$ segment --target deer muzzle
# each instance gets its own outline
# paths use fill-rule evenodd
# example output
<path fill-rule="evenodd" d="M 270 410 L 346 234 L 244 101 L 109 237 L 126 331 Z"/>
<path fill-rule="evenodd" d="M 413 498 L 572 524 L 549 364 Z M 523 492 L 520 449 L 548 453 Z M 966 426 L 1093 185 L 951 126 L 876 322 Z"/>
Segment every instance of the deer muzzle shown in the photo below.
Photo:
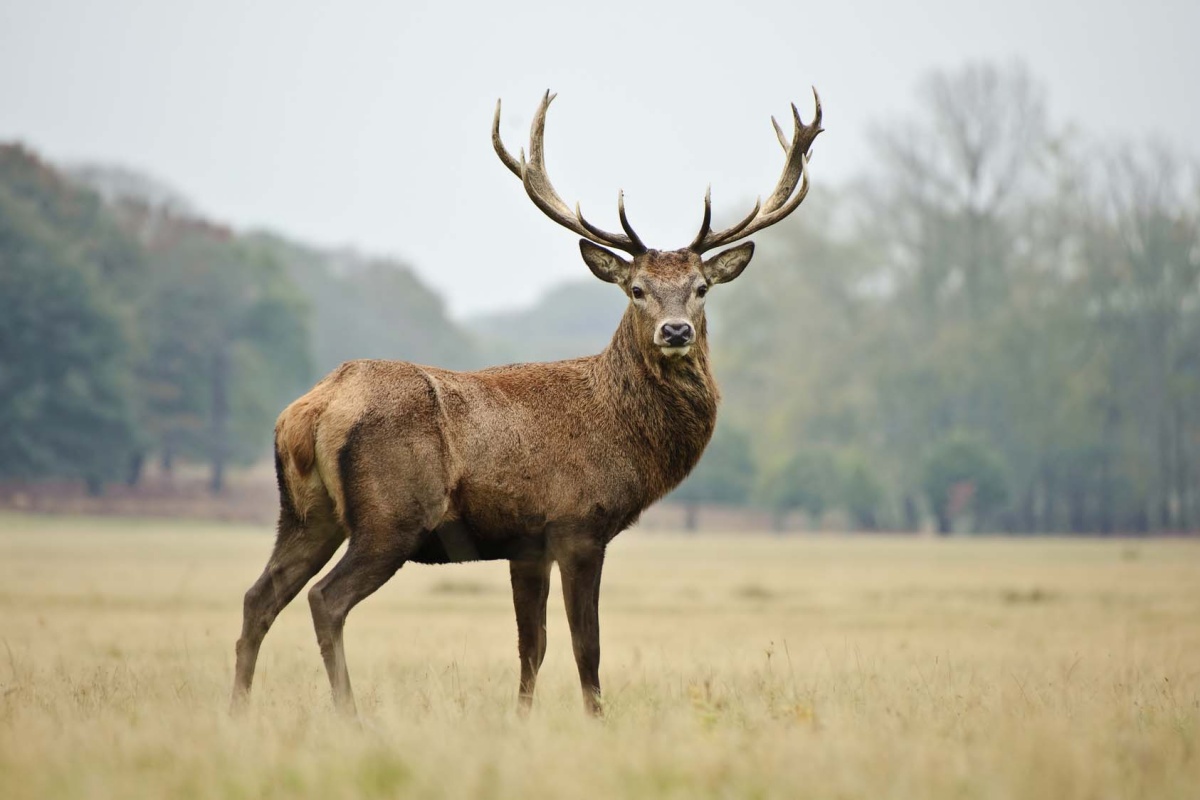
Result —
<path fill-rule="evenodd" d="M 685 355 L 695 340 L 695 330 L 689 321 L 682 319 L 673 319 L 662 322 L 655 335 L 655 344 L 661 348 L 666 355 Z"/>

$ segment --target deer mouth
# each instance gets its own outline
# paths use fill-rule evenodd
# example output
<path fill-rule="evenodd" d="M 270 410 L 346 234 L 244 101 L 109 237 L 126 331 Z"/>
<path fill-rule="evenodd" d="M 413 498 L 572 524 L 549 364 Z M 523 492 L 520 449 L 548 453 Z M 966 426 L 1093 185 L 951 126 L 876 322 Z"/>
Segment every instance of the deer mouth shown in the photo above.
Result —
<path fill-rule="evenodd" d="M 660 350 L 662 354 L 668 357 L 684 357 L 691 351 L 691 344 L 679 346 L 660 346 Z"/>

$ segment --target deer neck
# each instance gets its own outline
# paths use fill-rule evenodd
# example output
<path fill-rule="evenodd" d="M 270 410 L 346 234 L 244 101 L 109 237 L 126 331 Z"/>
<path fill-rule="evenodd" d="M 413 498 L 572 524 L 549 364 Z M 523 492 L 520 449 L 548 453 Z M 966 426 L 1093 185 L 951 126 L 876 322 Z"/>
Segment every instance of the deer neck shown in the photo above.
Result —
<path fill-rule="evenodd" d="M 697 340 L 687 357 L 664 357 L 648 338 L 641 335 L 631 306 L 625 313 L 609 346 L 598 358 L 605 395 L 630 435 L 631 446 L 643 451 L 641 460 L 652 501 L 674 488 L 694 467 L 710 438 L 715 424 L 719 393 L 711 372 L 705 322 L 700 320 Z"/>

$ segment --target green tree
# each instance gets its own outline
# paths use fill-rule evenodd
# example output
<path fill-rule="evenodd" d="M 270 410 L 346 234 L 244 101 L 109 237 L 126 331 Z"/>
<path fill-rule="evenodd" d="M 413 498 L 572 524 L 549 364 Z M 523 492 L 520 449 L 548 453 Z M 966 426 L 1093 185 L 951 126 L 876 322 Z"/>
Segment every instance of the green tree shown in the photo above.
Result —
<path fill-rule="evenodd" d="M 722 412 L 755 437 L 754 450 L 767 462 L 786 462 L 795 447 L 838 446 L 857 441 L 872 422 L 871 400 L 861 380 L 874 355 L 862 348 L 865 331 L 875 324 L 874 298 L 866 296 L 861 285 L 876 253 L 860 239 L 846 235 L 845 199 L 819 186 L 813 189 L 803 211 L 764 234 L 764 241 L 751 267 L 754 278 L 715 287 L 708 302 L 714 366 L 726 402 Z"/>
<path fill-rule="evenodd" d="M 93 216 L 99 201 L 62 184 L 53 173 L 19 148 L 0 148 L 0 476 L 19 478 L 62 477 L 84 479 L 95 493 L 135 447 L 131 399 L 133 385 L 127 311 L 104 283 L 107 274 L 115 282 L 128 265 L 118 263 L 109 242 L 96 241 L 113 232 Z"/>
<path fill-rule="evenodd" d="M 955 519 L 970 518 L 977 526 L 985 523 L 1002 508 L 1009 495 L 1002 464 L 995 452 L 985 444 L 968 436 L 956 433 L 939 441 L 931 448 L 922 469 L 922 483 L 927 501 L 936 519 L 939 533 L 946 534 L 952 532 Z"/>
<path fill-rule="evenodd" d="M 838 466 L 835 456 L 825 448 L 801 448 L 776 468 L 763 473 L 759 486 L 759 498 L 774 514 L 776 528 L 781 529 L 786 515 L 795 509 L 803 510 L 815 521 L 819 520 L 826 510 L 836 505 L 838 496 Z"/>
<path fill-rule="evenodd" d="M 1088 300 L 1094 323 L 1093 343 L 1104 370 L 1103 393 L 1095 398 L 1105 425 L 1104 458 L 1116 457 L 1116 463 L 1106 463 L 1105 482 L 1117 479 L 1130 483 L 1140 497 L 1132 526 L 1140 531 L 1200 528 L 1200 354 L 1200 176 L 1197 165 L 1162 144 L 1144 145 L 1127 145 L 1098 159 L 1107 166 L 1093 188 L 1083 239 L 1090 268 L 1078 284 Z M 1110 503 L 1104 513 L 1114 513 Z"/>
<path fill-rule="evenodd" d="M 144 420 L 167 467 L 180 455 L 207 460 L 211 466 L 211 489 L 222 490 L 227 464 L 252 461 L 269 451 L 273 417 L 311 381 L 310 347 L 306 304 L 272 255 L 206 222 L 147 210 L 153 236 L 145 243 L 152 254 L 152 277 L 144 313 L 146 334 L 151 345 L 141 371 L 145 391 Z"/>
<path fill-rule="evenodd" d="M 886 498 L 885 488 L 869 458 L 860 451 L 852 450 L 841 454 L 838 460 L 838 483 L 837 504 L 847 512 L 852 522 L 859 530 L 872 531 L 878 529 L 881 512 Z"/>
<path fill-rule="evenodd" d="M 685 509 L 685 528 L 689 531 L 696 531 L 700 504 L 707 503 L 729 505 L 740 505 L 746 502 L 754 479 L 754 466 L 751 455 L 749 436 L 731 423 L 719 422 L 700 461 L 686 480 L 672 493 L 671 498 L 682 503 Z"/>

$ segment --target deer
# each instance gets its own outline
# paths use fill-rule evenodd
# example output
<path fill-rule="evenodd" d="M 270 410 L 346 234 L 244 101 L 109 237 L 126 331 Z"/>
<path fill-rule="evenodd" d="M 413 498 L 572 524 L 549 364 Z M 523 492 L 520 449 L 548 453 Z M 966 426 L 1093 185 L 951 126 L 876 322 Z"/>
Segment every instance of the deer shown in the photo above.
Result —
<path fill-rule="evenodd" d="M 706 191 L 701 228 L 688 246 L 667 252 L 646 247 L 627 220 L 623 190 L 617 194 L 621 234 L 601 229 L 567 206 L 551 184 L 544 162 L 545 115 L 555 95 L 545 92 L 532 122 L 528 155 L 513 156 L 501 142 L 499 100 L 492 124 L 492 145 L 504 166 L 520 180 L 531 202 L 553 221 L 580 236 L 581 258 L 595 277 L 619 287 L 630 300 L 609 345 L 597 355 L 547 363 L 526 363 L 462 372 L 387 360 L 346 361 L 285 409 L 276 422 L 274 445 L 280 508 L 274 546 L 264 570 L 244 596 L 242 633 L 235 646 L 236 661 L 231 706 L 235 713 L 247 704 L 260 647 L 276 616 L 347 542 L 342 558 L 308 593 L 312 620 L 337 711 L 358 717 L 342 639 L 349 611 L 385 584 L 405 563 L 440 564 L 479 560 L 509 560 L 519 659 L 518 712 L 528 714 L 546 649 L 546 613 L 552 565 L 557 564 L 585 712 L 601 717 L 599 600 L 602 568 L 609 543 L 687 476 L 701 457 L 715 426 L 719 396 L 710 361 L 704 303 L 711 287 L 737 279 L 750 262 L 755 245 L 748 241 L 704 257 L 785 219 L 802 203 L 809 189 L 808 160 L 812 142 L 821 131 L 821 101 L 814 88 L 815 116 L 807 125 L 793 103 L 794 130 L 790 140 L 772 116 L 772 123 L 785 155 L 783 171 L 771 194 L 731 227 L 713 230 L 711 188 Z"/>

